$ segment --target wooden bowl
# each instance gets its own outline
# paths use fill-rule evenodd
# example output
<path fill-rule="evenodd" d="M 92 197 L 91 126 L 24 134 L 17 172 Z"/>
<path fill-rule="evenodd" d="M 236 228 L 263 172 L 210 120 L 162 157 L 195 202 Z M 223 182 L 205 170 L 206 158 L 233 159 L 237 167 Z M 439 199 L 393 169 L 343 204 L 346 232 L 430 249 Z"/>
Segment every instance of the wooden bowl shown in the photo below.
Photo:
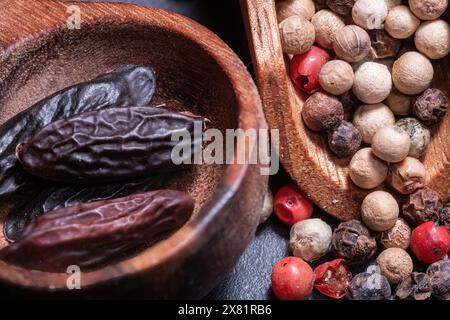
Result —
<path fill-rule="evenodd" d="M 289 77 L 279 38 L 278 25 L 275 6 L 275 1 L 241 0 L 244 18 L 247 24 L 248 36 L 253 57 L 254 67 L 266 117 L 271 129 L 279 129 L 280 143 L 280 159 L 285 168 L 292 178 L 320 208 L 337 218 L 343 220 L 348 220 L 359 216 L 360 205 L 364 197 L 371 191 L 363 190 L 352 183 L 348 175 L 348 165 L 351 158 L 339 159 L 329 151 L 326 138 L 310 131 L 304 126 L 301 116 L 303 100 L 296 91 Z M 423 160 L 429 174 L 428 185 L 440 193 L 444 200 L 450 197 L 450 116 L 448 113 L 443 122 L 438 126 L 432 126 L 432 140 L 427 153 Z M 435 62 L 435 74 L 434 85 L 449 94 L 450 88 L 448 84 L 449 78 L 450 57 Z M 385 184 L 378 189 L 392 190 Z"/>
<path fill-rule="evenodd" d="M 164 103 L 173 110 L 187 110 L 205 116 L 211 121 L 210 126 L 223 131 L 227 128 L 258 129 L 266 127 L 259 96 L 255 85 L 242 62 L 217 36 L 188 18 L 160 10 L 124 4 L 77 3 L 81 14 L 81 30 L 71 30 L 66 27 L 66 20 L 71 14 L 66 11 L 71 4 L 57 1 L 40 1 L 14 0 L 0 2 L 0 44 L 1 50 L 0 75 L 0 123 L 48 95 L 69 85 L 90 79 L 121 65 L 132 63 L 149 65 L 155 69 L 157 76 L 157 92 L 152 104 Z M 245 164 L 221 165 L 194 165 L 191 170 L 168 177 L 164 187 L 187 191 L 197 201 L 195 213 L 189 222 L 169 238 L 160 242 L 137 255 L 119 263 L 81 274 L 82 296 L 90 294 L 110 295 L 115 292 L 124 298 L 143 286 L 140 297 L 163 298 L 199 298 L 209 292 L 232 267 L 252 237 L 257 225 L 267 184 L 267 177 L 260 174 L 259 165 L 248 165 L 251 153 L 256 151 L 256 142 L 250 142 L 245 151 Z M 44 291 L 67 291 L 66 282 L 69 274 L 31 271 L 0 262 L 0 280 L 17 286 Z M 7 208 L 4 203 L 0 223 L 3 224 Z M 2 234 L 2 246 L 6 245 Z"/>

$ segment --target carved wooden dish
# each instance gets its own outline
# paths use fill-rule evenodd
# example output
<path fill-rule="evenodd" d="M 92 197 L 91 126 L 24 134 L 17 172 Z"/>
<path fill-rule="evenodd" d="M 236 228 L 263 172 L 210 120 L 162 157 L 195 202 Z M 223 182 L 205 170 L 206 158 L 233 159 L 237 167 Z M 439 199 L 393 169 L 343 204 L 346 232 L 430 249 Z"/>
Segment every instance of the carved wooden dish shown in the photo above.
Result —
<path fill-rule="evenodd" d="M 266 127 L 256 87 L 242 62 L 216 35 L 187 18 L 160 10 L 124 4 L 76 3 L 81 13 L 81 29 L 67 29 L 68 8 L 71 4 L 58 1 L 43 1 L 13 0 L 0 2 L 0 123 L 52 93 L 72 84 L 87 80 L 125 64 L 145 64 L 154 68 L 157 75 L 157 91 L 152 104 L 166 103 L 168 108 L 179 111 L 186 110 L 205 116 L 211 121 L 210 126 L 222 130 L 228 128 L 257 129 Z M 81 294 L 100 294 L 128 296 L 137 288 L 146 288 L 140 293 L 152 298 L 198 298 L 208 293 L 232 267 L 252 237 L 257 225 L 268 178 L 260 174 L 259 165 L 198 165 L 176 176 L 169 176 L 163 186 L 188 192 L 196 201 L 195 213 L 189 222 L 169 238 L 160 242 L 137 255 L 119 263 L 81 274 Z M 66 291 L 67 274 L 49 273 L 22 269 L 0 261 L 0 281 L 31 289 L 50 291 Z M 1 203 L 0 228 L 10 207 L 7 203 Z M 255 150 L 256 142 L 250 142 L 245 151 L 246 161 Z M 4 237 L 0 234 L 0 247 L 7 245 Z"/>
<path fill-rule="evenodd" d="M 241 0 L 244 18 L 247 24 L 248 36 L 253 57 L 254 67 L 266 117 L 271 129 L 279 129 L 280 141 L 280 148 L 279 152 L 282 163 L 292 178 L 320 208 L 339 219 L 346 220 L 359 216 L 360 204 L 369 191 L 363 190 L 352 183 L 348 175 L 347 167 L 351 158 L 339 159 L 332 155 L 328 148 L 326 138 L 310 131 L 304 126 L 301 116 L 303 101 L 292 84 L 288 74 L 280 42 L 275 6 L 275 1 Z M 432 140 L 426 155 L 423 160 L 429 174 L 428 185 L 440 193 L 445 201 L 450 195 L 450 116 L 448 112 L 443 122 L 438 126 L 432 127 Z M 447 93 L 450 93 L 449 79 L 450 57 L 435 62 L 435 74 L 434 85 Z M 385 184 L 381 189 L 390 189 Z"/>

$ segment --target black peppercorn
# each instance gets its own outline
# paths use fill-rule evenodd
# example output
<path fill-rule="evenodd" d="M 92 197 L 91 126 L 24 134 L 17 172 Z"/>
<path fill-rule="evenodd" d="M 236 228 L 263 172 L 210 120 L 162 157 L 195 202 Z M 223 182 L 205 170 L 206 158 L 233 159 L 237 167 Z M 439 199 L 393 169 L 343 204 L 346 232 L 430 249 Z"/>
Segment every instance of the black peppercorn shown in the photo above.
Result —
<path fill-rule="evenodd" d="M 418 190 L 407 197 L 404 202 L 402 206 L 402 212 L 404 216 L 412 225 L 416 226 L 425 222 L 430 221 L 438 221 L 440 217 L 443 205 L 438 193 L 433 190 L 429 188 L 424 188 Z"/>
<path fill-rule="evenodd" d="M 366 272 L 355 275 L 352 280 L 348 288 L 347 298 L 351 300 L 386 300 L 391 299 L 391 289 L 390 285 L 388 281 L 384 276 L 379 273 L 375 272 L 373 273 Z"/>
<path fill-rule="evenodd" d="M 413 112 L 415 116 L 422 120 L 425 124 L 430 125 L 438 123 L 445 115 L 447 110 L 448 104 L 448 100 L 445 94 L 441 90 L 432 88 L 426 90 L 419 96 L 415 98 L 413 105 Z"/>
<path fill-rule="evenodd" d="M 369 230 L 358 220 L 354 219 L 340 224 L 334 231 L 332 242 L 332 250 L 337 257 L 345 259 L 348 265 L 360 265 L 366 263 L 374 254 L 376 252 L 377 246 L 375 238 L 371 236 Z"/>
<path fill-rule="evenodd" d="M 450 300 L 450 261 L 446 261 L 442 260 L 434 263 L 429 266 L 427 270 L 427 273 L 430 279 L 430 283 L 432 288 L 432 293 L 435 298 L 442 300 Z"/>
<path fill-rule="evenodd" d="M 329 133 L 328 138 L 328 143 L 331 150 L 334 154 L 340 158 L 346 157 L 351 155 L 355 153 L 359 148 L 361 144 L 362 140 L 362 136 L 356 128 L 352 123 L 346 121 L 342 121 L 333 131 Z"/>
<path fill-rule="evenodd" d="M 338 97 L 343 106 L 344 110 L 344 111 L 346 115 L 351 114 L 351 115 L 350 119 L 353 115 L 353 113 L 356 109 L 358 107 L 362 104 L 362 102 L 356 98 L 356 97 L 351 90 L 350 90 L 339 96 Z"/>
<path fill-rule="evenodd" d="M 326 3 L 329 8 L 334 12 L 340 15 L 345 16 L 351 13 L 353 7 L 355 3 L 355 0 L 327 0 Z"/>
<path fill-rule="evenodd" d="M 372 48 L 373 48 L 376 54 L 376 58 L 379 59 L 389 58 L 396 57 L 400 49 L 401 45 L 401 41 L 390 36 L 383 30 L 371 30 L 368 32 L 371 39 Z"/>
<path fill-rule="evenodd" d="M 399 299 L 404 300 L 428 300 L 431 296 L 432 290 L 429 276 L 425 273 L 421 273 L 413 272 L 410 276 L 404 279 L 398 286 L 396 290 L 396 295 Z"/>
<path fill-rule="evenodd" d="M 440 213 L 440 217 L 439 220 L 440 224 L 446 226 L 450 231 L 450 201 L 448 201 L 443 208 Z"/>

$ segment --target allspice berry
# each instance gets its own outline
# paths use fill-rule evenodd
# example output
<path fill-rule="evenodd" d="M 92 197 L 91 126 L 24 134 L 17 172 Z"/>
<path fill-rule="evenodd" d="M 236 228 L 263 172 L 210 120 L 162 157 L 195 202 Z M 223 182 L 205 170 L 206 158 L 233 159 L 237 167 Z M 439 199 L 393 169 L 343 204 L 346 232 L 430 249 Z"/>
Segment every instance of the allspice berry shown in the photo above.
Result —
<path fill-rule="evenodd" d="M 435 88 L 428 89 L 422 94 L 415 99 L 413 103 L 413 114 L 427 125 L 432 125 L 437 123 L 441 121 L 444 117 L 447 111 L 448 105 L 448 99 L 446 95 L 440 90 Z"/>
<path fill-rule="evenodd" d="M 432 20 L 436 19 L 442 15 L 446 10 L 448 6 L 448 0 L 409 0 L 409 6 L 412 12 L 419 18 L 423 20 Z"/>
<path fill-rule="evenodd" d="M 420 24 L 420 20 L 413 14 L 407 6 L 403 5 L 395 7 L 389 11 L 388 15 L 385 22 L 385 30 L 393 37 L 397 39 L 405 39 L 411 36 L 416 31 Z"/>
<path fill-rule="evenodd" d="M 406 158 L 409 152 L 411 141 L 409 136 L 402 128 L 395 126 L 389 126 L 381 129 L 375 134 L 372 140 L 372 149 L 374 154 L 379 158 L 383 160 L 388 162 L 395 163 L 400 162 Z"/>
<path fill-rule="evenodd" d="M 353 85 L 354 79 L 354 75 L 353 70 L 350 64 L 342 60 L 333 60 L 328 62 L 324 65 L 320 71 L 319 76 L 319 82 L 322 88 L 329 93 L 335 95 L 340 95 L 351 89 Z"/>
<path fill-rule="evenodd" d="M 417 226 L 425 222 L 430 221 L 438 221 L 440 217 L 440 211 L 442 210 L 443 206 L 442 202 L 438 193 L 430 188 L 426 187 L 427 188 L 420 189 L 409 195 L 404 201 L 402 207 L 402 213 L 406 220 L 414 226 Z"/>
<path fill-rule="evenodd" d="M 399 216 L 399 207 L 394 197 L 386 191 L 374 191 L 366 196 L 361 205 L 361 216 L 362 220 L 367 227 L 374 231 L 378 231 L 379 232 L 388 230 L 394 226 Z"/>
<path fill-rule="evenodd" d="M 388 9 L 386 4 L 384 1 L 376 0 L 357 0 L 354 5 L 352 9 L 352 17 L 354 22 L 358 25 L 368 30 L 375 29 L 381 29 L 382 25 L 386 18 L 388 14 Z"/>
<path fill-rule="evenodd" d="M 356 109 L 353 118 L 353 123 L 358 130 L 361 134 L 364 142 L 370 144 L 372 143 L 373 136 L 383 127 L 391 126 L 395 124 L 395 117 L 391 110 L 384 104 L 380 103 L 378 104 L 363 105 Z"/>
<path fill-rule="evenodd" d="M 316 92 L 305 101 L 302 111 L 302 117 L 307 127 L 311 130 L 318 132 L 333 129 L 344 117 L 344 110 L 342 104 L 336 97 L 320 92 Z"/>
<path fill-rule="evenodd" d="M 329 10 L 325 9 L 319 11 L 313 16 L 311 21 L 314 26 L 316 35 L 315 42 L 322 47 L 327 49 L 332 48 L 335 40 L 335 36 L 341 29 L 345 27 L 345 24 L 341 17 Z"/>
<path fill-rule="evenodd" d="M 389 167 L 389 171 L 387 179 L 388 183 L 401 194 L 408 194 L 412 193 L 418 189 L 424 187 L 427 177 L 427 172 L 425 166 L 417 159 L 412 157 L 408 157 L 399 163 L 393 164 Z"/>
<path fill-rule="evenodd" d="M 402 93 L 409 95 L 419 94 L 428 88 L 433 80 L 434 70 L 430 60 L 424 55 L 414 51 L 410 51 L 405 53 L 398 59 L 394 63 L 392 71 L 392 79 L 395 86 Z"/>
<path fill-rule="evenodd" d="M 408 156 L 416 158 L 420 158 L 425 154 L 429 144 L 431 140 L 431 133 L 429 129 L 418 120 L 416 118 L 409 117 L 398 120 L 395 126 L 398 126 L 407 132 L 411 140 L 411 144 Z"/>
<path fill-rule="evenodd" d="M 290 247 L 294 256 L 299 257 L 309 262 L 315 261 L 323 256 L 327 253 L 331 243 L 332 237 L 332 230 L 330 226 L 322 220 L 317 218 L 315 219 L 309 219 L 298 222 L 292 226 L 290 233 Z"/>
<path fill-rule="evenodd" d="M 304 16 L 303 17 L 308 20 L 312 20 L 311 19 L 315 12 L 315 5 L 313 0 L 283 0 L 277 2 L 276 7 L 278 21 L 280 22 L 291 16 L 296 15 Z"/>
<path fill-rule="evenodd" d="M 380 242 L 383 247 L 387 249 L 390 248 L 400 248 L 405 250 L 409 247 L 412 229 L 409 226 L 403 219 L 399 218 L 397 220 L 392 228 L 381 233 L 380 238 Z"/>
<path fill-rule="evenodd" d="M 355 0 L 326 0 L 326 3 L 329 8 L 334 12 L 340 15 L 345 16 L 349 15 L 351 12 L 355 2 Z"/>
<path fill-rule="evenodd" d="M 313 25 L 311 22 L 300 16 L 292 16 L 282 21 L 279 25 L 279 31 L 281 43 L 284 52 L 288 54 L 300 54 L 304 53 L 309 50 L 314 43 L 315 37 L 315 30 Z"/>
<path fill-rule="evenodd" d="M 342 158 L 350 156 L 354 154 L 359 148 L 361 144 L 362 140 L 361 136 L 359 132 L 354 125 L 346 121 L 342 121 L 334 130 L 329 133 L 328 138 L 328 143 L 331 150 L 337 157 Z"/>
<path fill-rule="evenodd" d="M 390 94 L 386 100 L 386 104 L 387 104 L 394 114 L 403 116 L 408 115 L 411 113 L 411 107 L 412 97 L 408 95 L 406 95 L 400 92 L 395 88 L 394 87 Z"/>
<path fill-rule="evenodd" d="M 417 49 L 418 50 L 429 58 L 432 59 L 440 59 L 445 57 L 450 51 L 450 27 L 448 23 L 443 20 L 439 19 L 422 23 L 418 29 L 415 35 L 414 41 Z"/>
<path fill-rule="evenodd" d="M 347 25 L 341 29 L 336 33 L 335 38 L 333 45 L 334 50 L 337 56 L 342 59 L 349 62 L 356 62 L 360 61 L 365 58 L 368 54 L 371 47 L 371 43 L 370 38 L 367 32 L 362 28 L 355 25 Z"/>
<path fill-rule="evenodd" d="M 389 248 L 380 253 L 377 259 L 377 263 L 380 269 L 380 273 L 387 278 L 388 281 L 392 284 L 396 284 L 400 283 L 404 279 L 410 276 L 413 271 L 413 262 L 410 256 L 404 249 L 398 248 Z"/>
<path fill-rule="evenodd" d="M 372 189 L 378 186 L 383 183 L 386 178 L 388 172 L 388 168 L 387 164 L 383 161 L 377 158 L 372 152 L 372 148 L 363 148 L 356 153 L 353 157 L 349 165 L 349 175 L 351 179 L 355 184 L 361 188 L 366 189 Z"/>
<path fill-rule="evenodd" d="M 375 53 L 376 59 L 380 59 L 391 58 L 396 57 L 400 49 L 401 45 L 401 41 L 390 36 L 383 30 L 372 30 L 368 32 L 371 39 L 371 43 L 372 47 Z"/>
<path fill-rule="evenodd" d="M 392 83 L 391 74 L 386 66 L 382 64 L 374 62 L 366 62 L 359 67 L 355 73 L 354 85 L 353 86 L 353 91 L 356 97 L 363 102 L 369 104 L 373 104 L 380 103 L 388 97 L 392 88 Z"/>

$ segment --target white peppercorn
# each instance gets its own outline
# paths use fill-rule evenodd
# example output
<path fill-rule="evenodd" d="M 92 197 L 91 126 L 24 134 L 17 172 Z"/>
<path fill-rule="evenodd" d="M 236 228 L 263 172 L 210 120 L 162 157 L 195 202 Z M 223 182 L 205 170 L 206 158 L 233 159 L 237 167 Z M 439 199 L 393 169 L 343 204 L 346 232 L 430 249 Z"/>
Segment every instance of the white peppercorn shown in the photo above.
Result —
<path fill-rule="evenodd" d="M 394 114 L 403 116 L 408 115 L 411 113 L 411 103 L 412 97 L 408 95 L 406 95 L 400 92 L 395 88 L 394 87 L 390 94 L 386 100 L 386 104 L 387 104 Z"/>
<path fill-rule="evenodd" d="M 372 148 L 363 148 L 356 153 L 353 157 L 349 165 L 349 175 L 351 179 L 355 184 L 361 188 L 366 189 L 371 189 L 376 187 L 380 185 L 386 179 L 388 171 L 388 167 L 386 163 L 375 156 L 372 152 Z"/>
<path fill-rule="evenodd" d="M 386 4 L 384 1 L 376 0 L 357 0 L 354 5 L 352 9 L 352 17 L 354 22 L 365 29 L 371 30 L 372 29 L 380 29 L 388 14 L 388 9 Z"/>
<path fill-rule="evenodd" d="M 278 21 L 280 22 L 291 16 L 296 15 L 304 16 L 303 17 L 308 20 L 312 20 L 311 19 L 315 12 L 315 5 L 313 0 L 283 0 L 277 2 L 276 7 Z"/>
<path fill-rule="evenodd" d="M 358 26 L 354 25 L 347 25 L 341 29 L 335 35 L 335 40 L 333 44 L 333 48 L 337 56 L 342 59 L 349 62 L 356 62 L 360 61 L 366 57 L 370 51 L 371 45 L 370 37 L 366 31 Z"/>
<path fill-rule="evenodd" d="M 341 17 L 329 10 L 325 9 L 319 11 L 313 16 L 311 21 L 314 26 L 316 34 L 315 42 L 324 48 L 332 48 L 335 38 L 336 33 L 340 31 L 345 25 L 345 24 Z"/>
<path fill-rule="evenodd" d="M 372 140 L 372 149 L 374 154 L 379 158 L 383 160 L 388 162 L 395 163 L 400 162 L 406 158 L 409 152 L 410 147 L 411 143 L 409 135 L 401 128 L 396 126 L 389 126 L 381 129 L 375 134 Z"/>
<path fill-rule="evenodd" d="M 313 24 L 304 18 L 300 16 L 292 16 L 282 21 L 279 25 L 279 29 L 281 44 L 284 52 L 288 54 L 300 54 L 305 52 L 309 50 L 314 43 L 315 37 L 315 30 Z"/>
<path fill-rule="evenodd" d="M 378 232 L 385 231 L 393 227 L 399 215 L 400 210 L 397 202 L 393 196 L 387 192 L 383 191 L 374 191 L 366 196 L 361 205 L 361 216 L 362 220 L 367 227 Z"/>
<path fill-rule="evenodd" d="M 363 102 L 369 104 L 373 104 L 380 103 L 388 97 L 392 88 L 392 83 L 391 74 L 386 66 L 375 62 L 366 62 L 358 68 L 358 69 L 355 73 L 355 78 L 353 87 L 353 91 L 356 97 Z"/>
<path fill-rule="evenodd" d="M 353 118 L 353 123 L 358 130 L 361 134 L 364 142 L 370 144 L 372 143 L 373 136 L 382 128 L 387 126 L 391 126 L 395 124 L 395 117 L 391 110 L 384 104 L 380 103 L 379 104 L 367 105 L 363 105 L 356 109 Z"/>
<path fill-rule="evenodd" d="M 420 20 L 413 14 L 407 6 L 403 5 L 392 8 L 394 9 L 390 10 L 385 22 L 385 30 L 393 37 L 397 39 L 405 39 L 411 36 L 416 31 L 420 24 Z"/>
<path fill-rule="evenodd" d="M 397 121 L 396 125 L 400 127 L 407 132 L 411 140 L 411 144 L 408 156 L 416 158 L 420 158 L 424 155 L 431 140 L 431 134 L 429 129 L 418 120 L 416 118 L 408 117 Z"/>
<path fill-rule="evenodd" d="M 443 14 L 446 10 L 448 6 L 448 0 L 409 0 L 409 6 L 412 12 L 419 18 L 423 20 L 432 20 L 436 19 Z"/>
<path fill-rule="evenodd" d="M 445 57 L 450 51 L 450 27 L 448 23 L 443 20 L 439 19 L 437 20 L 429 21 L 422 23 L 418 29 L 415 35 L 414 41 L 417 49 L 426 56 L 431 59 L 440 59 Z"/>
<path fill-rule="evenodd" d="M 411 234 L 412 230 L 409 226 L 403 219 L 399 218 L 395 223 L 395 224 L 392 228 L 381 233 L 380 238 L 380 242 L 382 246 L 387 249 L 389 248 L 393 248 L 397 247 L 405 250 L 409 247 Z"/>
<path fill-rule="evenodd" d="M 413 271 L 413 262 L 410 256 L 404 249 L 398 248 L 389 248 L 380 253 L 377 259 L 377 263 L 380 269 L 380 273 L 387 278 L 390 283 L 394 284 L 398 284 L 404 279 L 408 277 Z"/>
<path fill-rule="evenodd" d="M 427 177 L 427 172 L 425 166 L 418 159 L 411 157 L 407 157 L 402 161 L 398 163 L 392 164 L 389 169 L 387 180 L 389 184 L 401 194 L 409 194 L 425 186 L 426 181 Z"/>
<path fill-rule="evenodd" d="M 429 87 L 433 79 L 434 71 L 432 64 L 428 58 L 417 52 L 412 51 L 404 53 L 394 64 L 392 71 L 392 79 L 395 86 L 402 93 L 410 95 L 419 94 Z"/>
<path fill-rule="evenodd" d="M 332 238 L 332 230 L 330 226 L 320 219 L 308 219 L 299 222 L 292 226 L 290 233 L 290 247 L 294 256 L 299 257 L 310 262 L 314 261 L 324 256 L 327 252 L 330 246 Z"/>
<path fill-rule="evenodd" d="M 333 60 L 328 62 L 324 65 L 320 71 L 319 76 L 319 82 L 322 88 L 326 91 L 334 95 L 339 95 L 344 93 L 352 88 L 354 80 L 354 75 L 353 70 L 350 64 L 342 60 Z"/>

